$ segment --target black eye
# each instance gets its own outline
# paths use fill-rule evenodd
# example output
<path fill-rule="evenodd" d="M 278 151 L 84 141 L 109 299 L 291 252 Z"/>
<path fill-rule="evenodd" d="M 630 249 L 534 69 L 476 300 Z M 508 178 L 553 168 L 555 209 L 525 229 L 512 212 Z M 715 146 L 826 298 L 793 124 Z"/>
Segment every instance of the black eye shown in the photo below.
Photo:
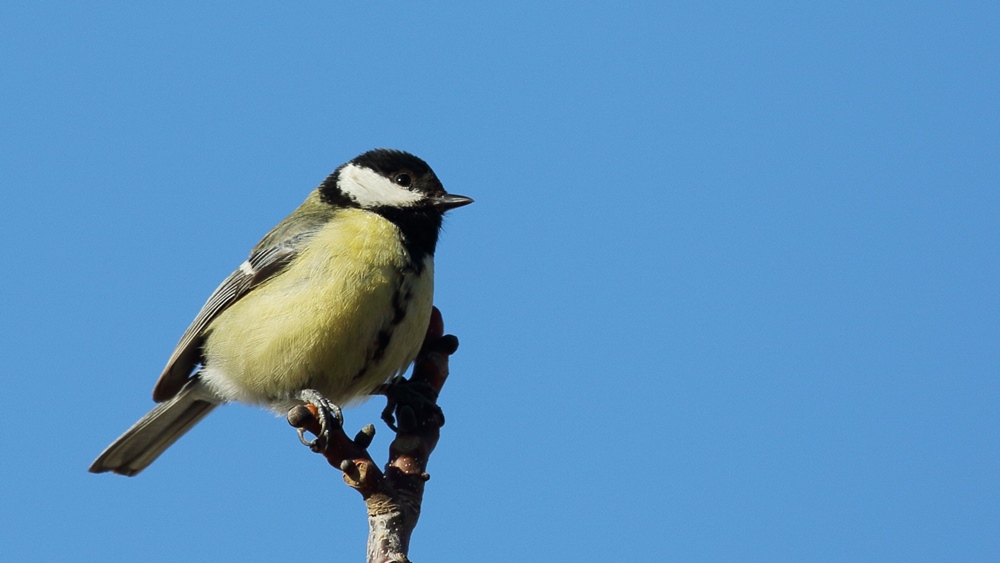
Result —
<path fill-rule="evenodd" d="M 401 173 L 395 176 L 394 181 L 399 185 L 403 187 L 410 187 L 412 180 L 409 174 Z"/>

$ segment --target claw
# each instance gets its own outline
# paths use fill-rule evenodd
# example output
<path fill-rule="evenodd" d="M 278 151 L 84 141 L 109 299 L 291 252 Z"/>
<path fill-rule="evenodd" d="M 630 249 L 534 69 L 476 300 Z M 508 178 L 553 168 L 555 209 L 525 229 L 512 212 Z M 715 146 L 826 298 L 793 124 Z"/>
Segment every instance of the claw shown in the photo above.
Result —
<path fill-rule="evenodd" d="M 298 428 L 297 433 L 301 443 L 312 448 L 315 441 L 305 439 L 305 428 Z"/>
<path fill-rule="evenodd" d="M 320 431 L 315 440 L 307 440 L 305 436 L 305 430 L 301 428 L 298 431 L 300 441 L 314 452 L 324 452 L 329 442 L 329 432 L 332 418 L 338 425 L 343 426 L 343 417 L 341 408 L 315 390 L 307 389 L 300 392 L 299 399 L 316 410 L 316 416 L 320 424 Z"/>
<path fill-rule="evenodd" d="M 439 427 L 444 425 L 444 416 L 439 406 L 435 403 L 436 393 L 426 382 L 415 382 L 401 378 L 393 381 L 381 387 L 378 392 L 387 397 L 387 403 L 381 414 L 382 419 L 393 432 L 410 431 L 416 426 L 432 416 Z"/>

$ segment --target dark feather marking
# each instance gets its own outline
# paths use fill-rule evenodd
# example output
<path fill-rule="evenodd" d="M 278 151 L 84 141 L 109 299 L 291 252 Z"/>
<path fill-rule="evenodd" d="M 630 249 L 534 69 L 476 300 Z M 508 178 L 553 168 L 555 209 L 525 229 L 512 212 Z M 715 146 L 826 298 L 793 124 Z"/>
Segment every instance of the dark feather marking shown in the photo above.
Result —
<path fill-rule="evenodd" d="M 388 326 L 384 327 L 377 333 L 372 351 L 369 355 L 369 359 L 353 379 L 357 380 L 363 377 L 370 366 L 380 361 L 384 356 L 391 342 L 394 331 L 404 320 L 408 311 L 408 305 L 413 295 L 412 289 L 405 282 L 409 276 L 416 274 L 417 269 L 408 265 L 401 270 L 399 276 L 400 282 L 393 294 L 391 301 L 393 310 L 393 316 Z"/>

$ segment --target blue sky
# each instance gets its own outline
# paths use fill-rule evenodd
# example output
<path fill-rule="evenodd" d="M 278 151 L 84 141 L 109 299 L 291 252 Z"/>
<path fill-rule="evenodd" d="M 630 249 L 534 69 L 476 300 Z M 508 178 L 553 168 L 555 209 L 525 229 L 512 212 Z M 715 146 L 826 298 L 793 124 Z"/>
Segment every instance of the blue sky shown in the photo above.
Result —
<path fill-rule="evenodd" d="M 477 199 L 449 216 L 437 256 L 437 303 L 461 343 L 441 403 L 448 417 L 410 555 L 417 561 L 927 561 L 1000 559 L 1000 114 L 1000 10 L 995 3 L 578 3 L 264 3 L 7 3 L 0 7 L 0 222 L 7 266 L 0 270 L 0 369 L 6 385 L 0 397 L 0 558 L 21 561 L 275 560 L 314 552 L 318 560 L 361 560 L 367 523 L 360 500 L 323 461 L 302 448 L 285 421 L 243 405 L 220 408 L 138 478 L 87 474 L 85 470 L 104 446 L 151 407 L 151 387 L 183 330 L 216 284 L 244 259 L 251 246 L 339 164 L 372 147 L 403 148 L 428 160 L 450 191 Z M 346 412 L 351 430 L 377 419 L 378 401 Z M 381 427 L 373 451 L 384 456 L 388 431 Z"/>

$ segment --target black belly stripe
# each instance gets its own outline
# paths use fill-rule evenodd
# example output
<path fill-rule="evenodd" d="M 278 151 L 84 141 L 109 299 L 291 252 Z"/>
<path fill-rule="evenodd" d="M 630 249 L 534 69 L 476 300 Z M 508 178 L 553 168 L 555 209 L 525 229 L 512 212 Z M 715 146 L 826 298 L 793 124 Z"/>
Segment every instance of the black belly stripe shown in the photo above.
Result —
<path fill-rule="evenodd" d="M 407 313 L 407 307 L 413 295 L 412 289 L 408 287 L 404 290 L 405 283 L 400 283 L 393 295 L 391 300 L 393 311 L 393 317 L 388 326 L 379 330 L 374 343 L 374 348 L 369 355 L 369 359 L 353 378 L 353 380 L 361 379 L 367 372 L 370 366 L 379 362 L 384 356 L 392 339 L 395 328 L 399 326 L 405 318 Z M 412 267 L 407 267 L 402 270 L 400 277 L 403 281 L 408 274 L 416 273 Z"/>
<path fill-rule="evenodd" d="M 388 329 L 381 329 L 376 338 L 376 346 L 371 358 L 374 363 L 381 360 L 388 346 L 392 336 L 392 332 Z"/>
<path fill-rule="evenodd" d="M 418 275 L 412 266 L 406 266 L 400 273 L 401 282 L 394 293 L 392 299 L 392 304 L 394 315 L 390 325 L 393 328 L 401 323 L 407 312 L 407 306 L 412 297 L 412 284 L 406 284 L 405 281 L 410 276 Z"/>

